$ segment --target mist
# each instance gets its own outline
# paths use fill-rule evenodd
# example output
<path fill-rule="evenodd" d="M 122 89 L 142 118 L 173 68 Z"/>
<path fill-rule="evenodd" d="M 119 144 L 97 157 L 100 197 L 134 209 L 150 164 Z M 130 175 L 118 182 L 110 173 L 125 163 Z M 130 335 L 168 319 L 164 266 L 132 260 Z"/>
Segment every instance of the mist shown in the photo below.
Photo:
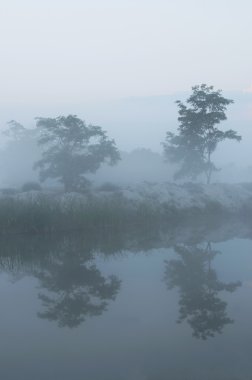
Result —
<path fill-rule="evenodd" d="M 102 126 L 115 140 L 122 157 L 120 162 L 114 168 L 104 165 L 93 175 L 88 175 L 94 183 L 109 182 L 114 182 L 118 184 L 129 184 L 144 181 L 156 182 L 173 181 L 173 176 L 176 166 L 166 160 L 163 154 L 162 144 L 167 130 L 175 132 L 178 125 L 176 99 L 186 99 L 188 92 L 171 95 L 143 97 L 100 102 L 87 102 L 82 105 L 32 107 L 1 108 L 1 118 L 2 132 L 8 129 L 7 122 L 14 119 L 29 129 L 35 129 L 35 117 L 54 117 L 58 115 L 76 114 L 87 122 Z M 227 119 L 221 127 L 225 130 L 233 128 L 242 136 L 242 141 L 238 144 L 229 141 L 221 143 L 214 152 L 213 159 L 219 171 L 214 174 L 213 182 L 225 182 L 229 183 L 250 182 L 252 178 L 252 165 L 250 151 L 250 142 L 252 138 L 251 122 L 252 116 L 252 94 L 248 92 L 237 92 L 224 94 L 229 98 L 234 100 L 227 113 Z M 38 181 L 38 173 L 32 167 L 41 154 L 41 150 L 37 145 L 35 140 L 23 141 L 16 144 L 2 134 L 2 141 L 0 153 L 1 157 L 1 187 L 21 186 L 28 181 Z"/>
<path fill-rule="evenodd" d="M 248 0 L 179 0 L 42 0 L 2 0 L 0 15 L 0 40 L 1 52 L 0 89 L 0 290 L 1 316 L 0 379 L 15 380 L 249 380 L 252 372 L 251 352 L 252 222 L 252 46 L 252 2 Z"/>

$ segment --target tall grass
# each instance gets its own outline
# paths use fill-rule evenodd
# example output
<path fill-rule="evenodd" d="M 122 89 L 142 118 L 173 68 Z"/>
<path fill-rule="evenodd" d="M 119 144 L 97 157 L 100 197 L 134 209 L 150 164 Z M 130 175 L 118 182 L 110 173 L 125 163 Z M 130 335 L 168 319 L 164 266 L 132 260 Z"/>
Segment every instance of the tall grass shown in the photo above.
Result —
<path fill-rule="evenodd" d="M 225 213 L 222 209 L 219 204 L 209 204 L 203 209 L 195 208 L 180 210 L 168 204 L 159 204 L 148 201 L 131 201 L 119 195 L 104 198 L 90 197 L 84 202 L 75 199 L 65 202 L 60 201 L 55 197 L 51 197 L 41 196 L 34 200 L 21 199 L 17 197 L 4 197 L 0 198 L 0 234 L 13 233 L 40 233 L 72 231 L 79 230 L 112 228 L 115 232 L 126 228 L 139 229 L 149 229 L 164 225 L 167 227 L 183 223 L 188 223 L 191 219 L 210 218 L 219 219 L 225 217 Z"/>

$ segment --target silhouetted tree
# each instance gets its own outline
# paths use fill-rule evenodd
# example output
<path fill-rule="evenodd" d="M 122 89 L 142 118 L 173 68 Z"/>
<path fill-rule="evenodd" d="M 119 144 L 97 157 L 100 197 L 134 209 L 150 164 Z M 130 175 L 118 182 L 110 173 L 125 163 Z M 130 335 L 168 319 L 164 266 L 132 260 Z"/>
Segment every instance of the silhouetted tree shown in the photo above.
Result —
<path fill-rule="evenodd" d="M 37 118 L 37 127 L 41 133 L 38 142 L 40 146 L 44 147 L 42 158 L 36 163 L 34 167 L 39 169 L 40 173 L 40 179 L 43 181 L 49 178 L 58 179 L 64 184 L 65 191 L 84 190 L 88 184 L 88 182 L 83 175 L 89 172 L 94 172 L 99 168 L 102 163 L 106 162 L 111 165 L 115 164 L 120 158 L 119 154 L 114 141 L 107 138 L 106 132 L 102 130 L 100 126 L 86 125 L 85 122 L 74 115 L 68 115 L 67 117 L 61 116 L 54 118 Z"/>
<path fill-rule="evenodd" d="M 7 136 L 10 140 L 17 140 L 15 141 L 21 140 L 25 137 L 26 139 L 30 137 L 34 138 L 34 134 L 36 134 L 36 131 L 34 130 L 25 128 L 22 124 L 19 123 L 14 120 L 12 120 L 7 123 L 8 127 L 8 128 L 3 131 L 3 135 Z"/>
<path fill-rule="evenodd" d="M 107 276 L 103 276 L 101 272 L 96 266 L 94 262 L 94 251 L 99 239 L 97 236 L 84 238 L 79 236 L 57 237 L 31 237 L 28 239 L 24 237 L 20 237 L 17 242 L 12 239 L 7 239 L 6 244 L 2 244 L 4 248 L 1 252 L 0 257 L 0 270 L 11 274 L 12 280 L 17 280 L 27 275 L 31 276 L 39 281 L 39 292 L 38 296 L 43 305 L 43 310 L 38 313 L 38 317 L 56 322 L 59 327 L 67 327 L 71 328 L 76 327 L 86 320 L 87 317 L 98 316 L 102 314 L 107 308 L 110 301 L 114 300 L 120 288 L 121 281 L 115 275 Z"/>
<path fill-rule="evenodd" d="M 72 257 L 68 255 L 61 261 L 56 261 L 46 269 L 37 274 L 37 278 L 39 278 L 41 287 L 50 294 L 40 293 L 39 298 L 41 299 L 46 310 L 42 312 L 38 313 L 39 317 L 52 321 L 56 321 L 60 327 L 76 327 L 84 321 L 88 317 L 101 315 L 106 310 L 109 300 L 114 300 L 117 293 L 120 287 L 120 282 L 115 275 L 110 276 L 106 279 L 101 274 L 94 264 L 87 262 L 86 263 L 78 257 Z"/>
<path fill-rule="evenodd" d="M 193 334 L 196 338 L 205 339 L 212 337 L 217 333 L 221 333 L 224 326 L 234 321 L 227 316 L 226 308 L 228 304 L 218 297 L 218 293 L 224 290 L 230 292 L 234 292 L 241 283 L 237 282 L 226 284 L 218 280 L 215 270 L 211 268 L 211 262 L 217 253 L 211 249 L 211 244 L 207 243 L 206 249 L 195 246 L 176 246 L 175 251 L 180 256 L 179 260 L 171 260 L 166 263 L 165 280 L 169 289 L 178 287 L 180 296 L 179 307 L 179 314 L 178 324 L 186 319 L 193 330 Z"/>
<path fill-rule="evenodd" d="M 192 93 L 186 101 L 186 105 L 180 101 L 176 101 L 179 109 L 178 111 L 179 115 L 178 120 L 179 121 L 178 134 L 176 135 L 170 132 L 167 132 L 165 143 L 163 145 L 166 158 L 181 165 L 179 170 L 175 174 L 175 178 L 189 177 L 193 180 L 203 173 L 206 175 L 207 183 L 210 183 L 212 172 L 218 170 L 212 161 L 211 157 L 216 148 L 218 143 L 226 139 L 230 139 L 240 141 L 241 137 L 235 131 L 231 130 L 224 132 L 220 130 L 217 126 L 221 121 L 226 120 L 226 107 L 234 101 L 224 98 L 221 90 L 215 91 L 213 87 L 203 84 L 192 87 Z"/>

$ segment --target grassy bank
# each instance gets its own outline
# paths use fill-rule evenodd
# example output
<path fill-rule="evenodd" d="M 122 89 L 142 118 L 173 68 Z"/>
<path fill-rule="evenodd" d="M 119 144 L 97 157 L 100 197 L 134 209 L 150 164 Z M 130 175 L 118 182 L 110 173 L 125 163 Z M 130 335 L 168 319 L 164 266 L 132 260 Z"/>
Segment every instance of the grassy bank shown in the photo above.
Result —
<path fill-rule="evenodd" d="M 0 198 L 0 234 L 15 233 L 49 233 L 58 232 L 108 228 L 113 228 L 114 231 L 126 229 L 146 228 L 149 229 L 164 226 L 166 227 L 187 223 L 208 219 L 210 223 L 214 223 L 225 218 L 229 217 L 229 212 L 223 209 L 220 204 L 212 202 L 206 203 L 205 207 L 192 207 L 181 209 L 167 203 L 156 203 L 148 200 L 134 201 L 130 200 L 119 194 L 108 197 L 90 197 L 84 200 L 81 198 L 76 197 L 60 199 L 56 196 L 52 197 L 46 196 L 42 194 L 37 194 L 36 197 L 32 196 L 24 198 L 12 197 L 4 197 Z"/>

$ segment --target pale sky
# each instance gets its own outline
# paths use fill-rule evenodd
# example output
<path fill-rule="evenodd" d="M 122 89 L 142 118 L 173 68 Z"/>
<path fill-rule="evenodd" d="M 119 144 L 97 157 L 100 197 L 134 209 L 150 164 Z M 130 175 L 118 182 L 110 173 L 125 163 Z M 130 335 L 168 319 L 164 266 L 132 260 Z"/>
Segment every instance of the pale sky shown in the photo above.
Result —
<path fill-rule="evenodd" d="M 68 103 L 79 103 L 83 101 L 105 99 L 115 99 L 133 96 L 149 96 L 167 94 L 190 89 L 192 85 L 204 82 L 213 85 L 226 91 L 241 91 L 252 88 L 252 0 L 98 0 L 0 0 L 0 43 L 1 49 L 0 100 L 2 105 L 30 105 Z"/>

